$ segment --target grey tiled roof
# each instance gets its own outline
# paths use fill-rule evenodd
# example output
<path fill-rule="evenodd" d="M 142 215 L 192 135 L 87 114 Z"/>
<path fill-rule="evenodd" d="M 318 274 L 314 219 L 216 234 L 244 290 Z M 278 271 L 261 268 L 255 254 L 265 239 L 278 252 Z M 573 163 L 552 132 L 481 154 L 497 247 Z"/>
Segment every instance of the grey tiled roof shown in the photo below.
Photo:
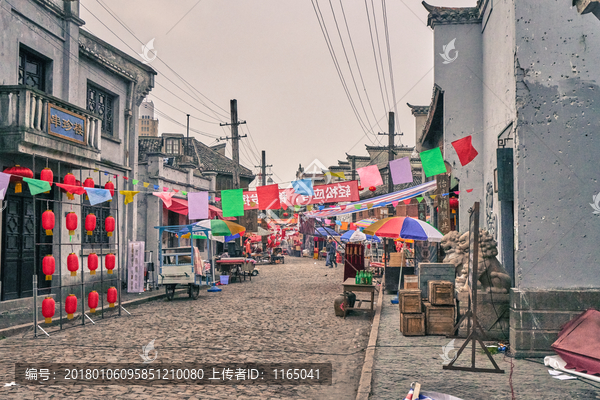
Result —
<path fill-rule="evenodd" d="M 460 8 L 438 7 L 428 4 L 424 0 L 422 3 L 425 8 L 429 12 L 427 24 L 433 28 L 434 28 L 435 24 L 458 24 L 477 23 L 481 22 L 479 7 L 464 7 Z"/>
<path fill-rule="evenodd" d="M 412 105 L 409 103 L 407 103 L 407 106 L 410 108 L 413 115 L 424 115 L 428 114 L 429 108 L 429 106 L 422 106 Z"/>
<path fill-rule="evenodd" d="M 198 156 L 200 157 L 204 171 L 211 171 L 228 173 L 233 174 L 234 170 L 234 164 L 233 160 L 219 153 L 210 147 L 195 139 L 193 139 L 193 143 Z M 254 179 L 254 175 L 250 169 L 240 165 L 240 176 Z"/>

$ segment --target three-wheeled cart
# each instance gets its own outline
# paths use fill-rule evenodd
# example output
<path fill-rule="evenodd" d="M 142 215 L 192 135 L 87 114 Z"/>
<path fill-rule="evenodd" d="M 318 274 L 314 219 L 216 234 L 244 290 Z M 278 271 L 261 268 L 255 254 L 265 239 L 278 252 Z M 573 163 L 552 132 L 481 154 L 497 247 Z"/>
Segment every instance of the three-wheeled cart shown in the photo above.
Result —
<path fill-rule="evenodd" d="M 159 230 L 158 241 L 159 249 L 158 262 L 159 266 L 158 273 L 158 283 L 164 286 L 168 300 L 172 300 L 178 286 L 187 286 L 188 294 L 191 299 L 198 299 L 201 285 L 209 285 L 213 281 L 214 267 L 207 273 L 203 283 L 204 265 L 203 260 L 196 260 L 193 246 L 182 246 L 181 243 L 182 236 L 189 234 L 191 244 L 194 238 L 198 236 L 209 238 L 210 229 L 199 227 L 195 225 L 175 225 L 173 226 L 159 226 L 154 228 Z M 177 246 L 173 247 L 164 247 L 162 243 L 163 233 L 177 237 Z M 211 255 L 211 240 L 207 240 L 208 246 L 208 254 Z"/>

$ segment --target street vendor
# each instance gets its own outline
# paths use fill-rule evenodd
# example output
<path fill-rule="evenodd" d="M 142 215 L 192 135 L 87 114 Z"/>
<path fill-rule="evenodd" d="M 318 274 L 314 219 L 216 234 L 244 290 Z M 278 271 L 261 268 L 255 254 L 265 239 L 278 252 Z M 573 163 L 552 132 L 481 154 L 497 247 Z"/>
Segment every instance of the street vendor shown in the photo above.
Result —
<path fill-rule="evenodd" d="M 245 243 L 245 255 L 246 257 L 250 257 L 252 253 L 251 244 L 251 239 L 248 237 Z"/>

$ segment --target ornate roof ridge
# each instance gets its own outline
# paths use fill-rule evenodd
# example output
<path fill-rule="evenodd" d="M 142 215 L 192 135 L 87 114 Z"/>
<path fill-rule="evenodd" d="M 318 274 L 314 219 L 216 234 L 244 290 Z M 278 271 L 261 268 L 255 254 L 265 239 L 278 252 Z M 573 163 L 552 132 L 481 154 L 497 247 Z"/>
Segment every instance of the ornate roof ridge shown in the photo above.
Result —
<path fill-rule="evenodd" d="M 481 23 L 481 18 L 480 11 L 481 1 L 479 1 L 475 7 L 459 7 L 455 8 L 451 7 L 444 7 L 434 6 L 422 1 L 422 4 L 429 13 L 427 23 L 432 29 L 437 24 L 443 25 L 450 24 L 464 24 Z"/>
<path fill-rule="evenodd" d="M 427 115 L 429 110 L 429 106 L 411 105 L 410 103 L 406 103 L 409 108 L 410 108 L 413 115 Z"/>

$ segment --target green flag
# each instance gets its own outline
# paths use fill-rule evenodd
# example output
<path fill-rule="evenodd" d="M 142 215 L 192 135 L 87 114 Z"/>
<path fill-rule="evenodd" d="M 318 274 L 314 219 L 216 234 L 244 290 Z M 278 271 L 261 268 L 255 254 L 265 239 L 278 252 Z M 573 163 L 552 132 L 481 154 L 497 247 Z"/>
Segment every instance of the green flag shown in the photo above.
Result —
<path fill-rule="evenodd" d="M 182 195 L 187 196 L 187 192 L 185 191 L 181 191 Z"/>
<path fill-rule="evenodd" d="M 361 205 L 354 205 L 354 207 L 356 210 L 360 210 L 361 209 Z"/>
<path fill-rule="evenodd" d="M 244 208 L 243 189 L 234 189 L 232 190 L 225 190 L 221 191 L 221 197 L 223 213 L 223 217 L 229 217 L 244 216 Z"/>
<path fill-rule="evenodd" d="M 139 180 L 133 179 L 132 178 L 132 183 L 133 185 L 137 185 L 139 182 Z"/>
<path fill-rule="evenodd" d="M 50 191 L 51 189 L 50 183 L 46 181 L 28 178 L 23 178 L 23 181 L 27 183 L 32 196 L 45 192 Z"/>
<path fill-rule="evenodd" d="M 301 208 L 301 206 L 299 205 L 294 205 L 294 209 L 295 211 L 299 211 Z"/>
<path fill-rule="evenodd" d="M 434 176 L 434 175 L 446 173 L 447 171 L 441 152 L 441 150 L 439 147 L 434 149 L 428 150 L 420 153 L 420 157 L 422 162 L 423 170 L 426 177 Z"/>
<path fill-rule="evenodd" d="M 425 198 L 421 196 L 420 196 L 416 198 L 418 201 L 418 203 L 423 202 L 421 201 Z"/>

